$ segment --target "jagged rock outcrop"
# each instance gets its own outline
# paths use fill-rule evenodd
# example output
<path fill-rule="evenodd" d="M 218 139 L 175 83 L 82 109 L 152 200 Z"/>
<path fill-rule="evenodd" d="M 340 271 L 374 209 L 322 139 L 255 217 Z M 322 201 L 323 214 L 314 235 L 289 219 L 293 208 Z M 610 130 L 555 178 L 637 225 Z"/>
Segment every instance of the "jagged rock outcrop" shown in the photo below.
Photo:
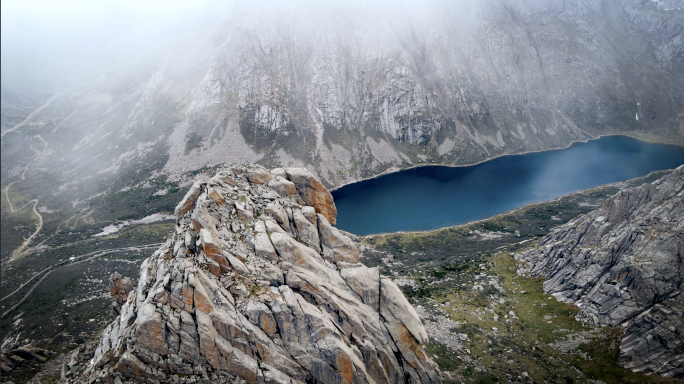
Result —
<path fill-rule="evenodd" d="M 60 382 L 68 382 L 69 379 L 80 376 L 84 370 L 89 368 L 91 360 L 93 357 L 95 349 L 98 345 L 96 340 L 90 340 L 83 344 L 79 345 L 79 347 L 72 351 L 70 355 L 62 363 L 60 374 Z M 112 294 L 114 297 L 116 294 Z"/>
<path fill-rule="evenodd" d="M 560 227 L 540 241 L 537 248 L 515 256 L 516 260 L 521 261 L 519 272 L 548 278 L 543 287 L 546 292 L 553 294 L 558 300 L 575 304 L 581 308 L 578 318 L 591 323 L 623 328 L 624 333 L 620 347 L 619 364 L 636 372 L 653 373 L 684 379 L 684 166 L 680 166 L 669 175 L 653 183 L 622 191 L 608 199 L 600 209 L 579 217 Z"/>
<path fill-rule="evenodd" d="M 175 233 L 149 258 L 143 262 L 137 288 L 129 293 L 120 310 L 120 315 L 106 328 L 89 368 L 75 381 L 100 382 L 207 382 L 312 383 L 368 383 L 439 382 L 435 367 L 426 354 L 427 335 L 415 311 L 394 283 L 380 276 L 378 270 L 359 263 L 359 254 L 351 241 L 331 225 L 336 213 L 332 197 L 308 171 L 300 169 L 276 169 L 269 172 L 257 165 L 244 168 L 221 171 L 209 181 L 195 183 L 176 208 L 177 224 Z"/>
<path fill-rule="evenodd" d="M 0 372 L 3 374 L 8 374 L 15 368 L 29 363 L 33 361 L 44 362 L 46 361 L 46 357 L 52 353 L 42 348 L 38 348 L 27 345 L 22 347 L 5 350 L 0 353 Z"/>
<path fill-rule="evenodd" d="M 120 314 L 121 310 L 121 306 L 127 301 L 128 295 L 132 288 L 132 283 L 129 278 L 123 278 L 117 271 L 110 277 L 110 295 L 112 298 L 112 305 L 111 309 L 110 316 L 113 319 L 117 318 Z"/>

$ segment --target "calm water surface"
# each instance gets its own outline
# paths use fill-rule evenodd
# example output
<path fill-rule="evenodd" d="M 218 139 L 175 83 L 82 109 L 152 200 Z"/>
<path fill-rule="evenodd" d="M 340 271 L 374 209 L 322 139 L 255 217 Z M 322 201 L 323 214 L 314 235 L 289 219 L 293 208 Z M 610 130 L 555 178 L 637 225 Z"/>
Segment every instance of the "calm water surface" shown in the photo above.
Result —
<path fill-rule="evenodd" d="M 505 156 L 477 165 L 459 168 L 436 166 L 416 168 L 345 186 L 332 193 L 338 210 L 337 227 L 346 231 L 360 235 L 401 231 L 427 230 L 460 224 L 493 216 L 530 203 L 545 201 L 576 191 L 607 183 L 625 180 L 645 175 L 656 170 L 675 168 L 684 163 L 684 147 L 644 143 L 627 137 L 613 136 L 574 145 L 567 149 L 522 155 Z"/>

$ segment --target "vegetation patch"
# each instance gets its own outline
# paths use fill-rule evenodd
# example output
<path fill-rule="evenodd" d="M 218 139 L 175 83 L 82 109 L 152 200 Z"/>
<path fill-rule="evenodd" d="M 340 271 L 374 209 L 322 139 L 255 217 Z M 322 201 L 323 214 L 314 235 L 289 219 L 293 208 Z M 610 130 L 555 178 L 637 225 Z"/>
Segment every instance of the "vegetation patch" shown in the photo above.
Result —
<path fill-rule="evenodd" d="M 486 220 L 434 231 L 354 237 L 361 245 L 364 263 L 379 266 L 383 274 L 392 277 L 417 309 L 431 339 L 427 351 L 439 366 L 445 382 L 464 383 L 509 382 L 587 383 L 599 380 L 606 383 L 677 383 L 681 380 L 634 373 L 617 365 L 621 331 L 607 327 L 598 327 L 582 323 L 574 318 L 580 310 L 573 305 L 560 302 L 542 291 L 543 278 L 529 278 L 517 275 L 517 264 L 511 254 L 536 246 L 536 239 L 546 234 L 556 226 L 600 207 L 604 200 L 625 186 L 630 187 L 653 181 L 667 173 L 663 171 L 623 183 L 607 185 L 569 195 L 549 202 L 531 205 Z"/>

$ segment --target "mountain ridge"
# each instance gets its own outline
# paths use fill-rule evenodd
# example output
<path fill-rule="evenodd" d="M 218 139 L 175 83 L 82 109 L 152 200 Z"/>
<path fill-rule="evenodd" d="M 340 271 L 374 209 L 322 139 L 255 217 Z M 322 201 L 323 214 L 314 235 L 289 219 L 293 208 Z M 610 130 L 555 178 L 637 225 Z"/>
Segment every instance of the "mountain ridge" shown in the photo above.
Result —
<path fill-rule="evenodd" d="M 222 171 L 209 181 L 195 184 L 176 208 L 177 226 L 174 235 L 141 265 L 141 275 L 136 289 L 131 289 L 130 282 L 115 273 L 111 280 L 114 321 L 106 329 L 89 365 L 80 373 L 77 368 L 66 373 L 66 382 L 121 380 L 148 382 L 211 382 L 231 380 L 278 383 L 315 382 L 329 383 L 376 382 L 441 382 L 425 350 L 427 336 L 418 316 L 395 283 L 361 264 L 356 246 L 329 223 L 334 221 L 335 211 L 331 196 L 311 173 L 304 169 L 291 168 L 268 171 L 258 165 Z"/>
<path fill-rule="evenodd" d="M 682 267 L 683 231 L 681 219 L 683 215 L 684 166 L 680 166 L 669 175 L 650 184 L 622 191 L 605 201 L 600 209 L 572 220 L 541 239 L 537 248 L 515 255 L 515 259 L 520 262 L 518 273 L 545 277 L 544 290 L 563 302 L 573 303 L 581 308 L 577 318 L 593 324 L 622 328 L 623 333 L 618 361 L 623 366 L 636 372 L 653 373 L 680 378 L 684 377 L 683 333 L 684 271 Z"/>

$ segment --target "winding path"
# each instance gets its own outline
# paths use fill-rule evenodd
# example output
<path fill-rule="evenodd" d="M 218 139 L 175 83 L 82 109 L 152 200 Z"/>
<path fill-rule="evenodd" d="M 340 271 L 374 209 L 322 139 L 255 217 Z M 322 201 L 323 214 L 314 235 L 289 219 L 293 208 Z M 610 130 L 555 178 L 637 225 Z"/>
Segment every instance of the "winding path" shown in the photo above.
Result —
<path fill-rule="evenodd" d="M 31 288 L 24 296 L 24 297 L 9 309 L 0 315 L 0 319 L 4 318 L 9 313 L 15 309 L 24 302 L 39 285 L 43 281 L 53 272 L 61 268 L 78 264 L 89 261 L 107 254 L 111 253 L 129 251 L 139 251 L 143 249 L 152 248 L 160 246 L 163 243 L 155 243 L 143 245 L 94 251 L 77 257 L 74 259 L 84 259 L 79 261 L 69 262 L 74 260 L 63 261 L 41 271 L 36 274 L 14 291 L 1 299 L 0 300 L 4 300 L 11 296 L 26 286 L 31 281 L 44 272 L 47 271 Z"/>
<path fill-rule="evenodd" d="M 45 143 L 45 147 L 41 153 L 27 164 L 23 171 L 20 179 L 8 184 L 5 190 L 5 195 L 10 207 L 10 213 L 14 213 L 33 203 L 33 212 L 38 217 L 39 223 L 35 232 L 25 239 L 21 246 L 12 252 L 11 261 L 22 254 L 36 235 L 39 233 L 43 225 L 43 218 L 37 210 L 38 199 L 34 199 L 15 210 L 9 196 L 9 188 L 16 183 L 25 180 L 25 174 L 30 164 L 42 157 L 48 147 L 48 143 L 39 134 L 37 137 Z M 96 80 L 71 87 L 56 94 L 49 98 L 46 102 L 31 113 L 28 117 L 18 124 L 11 128 L 0 133 L 0 137 L 4 137 L 7 133 L 12 132 L 23 126 L 40 112 L 51 104 L 55 100 L 64 94 L 79 88 L 95 84 L 103 80 L 107 73 L 122 69 L 135 63 L 150 52 L 146 52 L 134 60 L 119 67 L 105 71 Z M 66 120 L 69 120 L 78 109 L 77 107 L 67 118 L 58 124 L 52 132 L 53 135 L 57 130 Z"/>
<path fill-rule="evenodd" d="M 12 259 L 22 254 L 31 241 L 40 231 L 43 225 L 43 220 L 42 216 L 36 209 L 39 199 L 33 199 L 22 206 L 16 209 L 14 207 L 9 196 L 9 188 L 14 184 L 25 180 L 25 174 L 29 166 L 38 159 L 43 156 L 48 147 L 48 143 L 39 135 L 34 137 L 38 137 L 45 145 L 44 150 L 26 165 L 21 175 L 21 179 L 8 184 L 5 190 L 5 195 L 10 207 L 10 213 L 14 213 L 33 203 L 33 212 L 38 217 L 39 223 L 36 229 L 29 237 L 25 239 L 21 246 L 12 252 Z"/>
<path fill-rule="evenodd" d="M 0 137 L 4 137 L 8 133 L 16 130 L 24 125 L 35 116 L 40 112 L 51 104 L 55 100 L 64 94 L 82 87 L 95 84 L 103 80 L 106 74 L 112 72 L 122 69 L 137 62 L 146 55 L 150 53 L 149 51 L 144 53 L 140 56 L 134 60 L 120 66 L 103 72 L 96 80 L 74 86 L 70 88 L 64 90 L 54 95 L 50 98 L 42 105 L 32 112 L 28 117 L 18 124 L 11 128 L 5 131 L 0 133 Z M 60 122 L 53 132 L 57 130 L 61 124 Z"/>

